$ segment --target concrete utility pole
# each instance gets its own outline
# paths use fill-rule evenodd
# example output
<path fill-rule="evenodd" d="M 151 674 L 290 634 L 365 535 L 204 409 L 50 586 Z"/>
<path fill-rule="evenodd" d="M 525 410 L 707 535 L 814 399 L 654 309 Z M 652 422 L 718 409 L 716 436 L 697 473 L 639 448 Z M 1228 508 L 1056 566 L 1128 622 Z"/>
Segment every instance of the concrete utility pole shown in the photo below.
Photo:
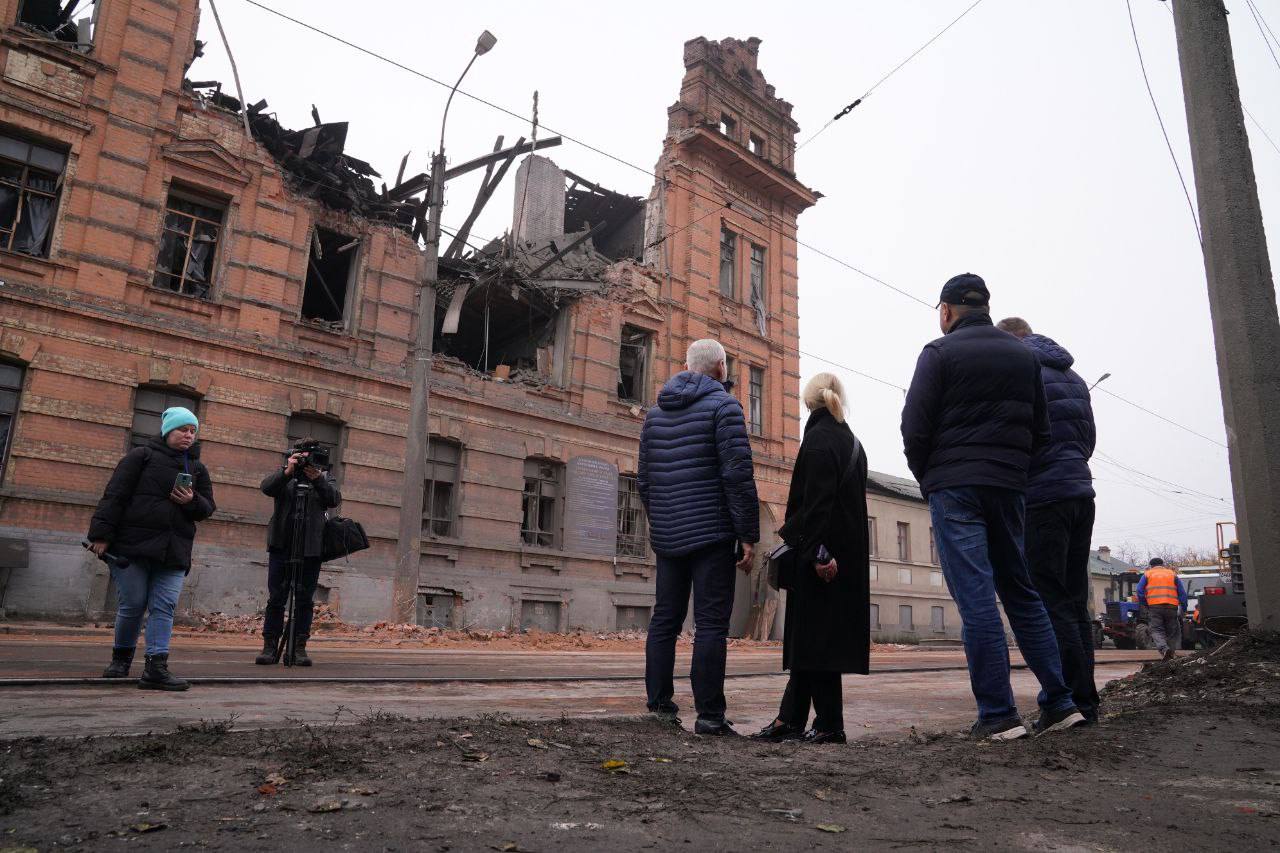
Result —
<path fill-rule="evenodd" d="M 440 143 L 432 160 L 426 240 L 426 258 L 418 302 L 418 328 L 412 356 L 409 413 L 397 548 L 397 559 L 392 592 L 392 620 L 404 623 L 414 622 L 419 574 L 423 506 L 429 432 L 429 390 L 432 360 L 440 236 L 446 174 L 444 146 L 445 130 L 449 107 L 463 79 L 477 58 L 492 49 L 497 39 L 486 29 L 478 39 L 472 57 L 451 90 L 442 117 Z"/>
<path fill-rule="evenodd" d="M 1174 19 L 1203 238 L 1203 252 L 1229 447 L 1229 454 L 1250 625 L 1256 628 L 1280 631 L 1280 322 L 1253 166 L 1236 79 L 1226 10 L 1222 0 L 1173 0 Z"/>

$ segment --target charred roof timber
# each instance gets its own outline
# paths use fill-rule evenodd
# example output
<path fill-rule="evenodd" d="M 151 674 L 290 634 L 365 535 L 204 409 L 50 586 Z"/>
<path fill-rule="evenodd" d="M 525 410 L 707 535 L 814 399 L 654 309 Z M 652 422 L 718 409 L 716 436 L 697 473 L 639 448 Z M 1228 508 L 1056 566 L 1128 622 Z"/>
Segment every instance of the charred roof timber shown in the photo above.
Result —
<path fill-rule="evenodd" d="M 24 28 L 87 51 L 92 45 L 92 31 L 97 12 L 97 0 L 24 0 L 20 5 L 18 24 Z M 76 20 L 77 13 L 82 13 Z"/>

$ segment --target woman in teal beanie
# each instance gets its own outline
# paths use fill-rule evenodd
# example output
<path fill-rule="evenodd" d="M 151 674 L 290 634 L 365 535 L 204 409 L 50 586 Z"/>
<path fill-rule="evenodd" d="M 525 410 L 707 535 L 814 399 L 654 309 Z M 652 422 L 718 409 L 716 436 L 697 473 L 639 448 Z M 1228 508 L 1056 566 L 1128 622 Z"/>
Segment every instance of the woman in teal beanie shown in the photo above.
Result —
<path fill-rule="evenodd" d="M 88 535 L 93 552 L 100 557 L 107 552 L 120 559 L 110 568 L 119 593 L 112 660 L 102 677 L 127 678 L 144 617 L 147 613 L 145 670 L 138 686 L 145 689 L 187 690 L 190 683 L 171 674 L 167 666 L 174 616 L 186 574 L 190 572 L 192 547 L 198 522 L 210 517 L 216 509 L 208 469 L 199 461 L 198 420 L 190 410 L 177 406 L 162 413 L 161 435 L 130 451 L 117 465 L 94 514 Z"/>

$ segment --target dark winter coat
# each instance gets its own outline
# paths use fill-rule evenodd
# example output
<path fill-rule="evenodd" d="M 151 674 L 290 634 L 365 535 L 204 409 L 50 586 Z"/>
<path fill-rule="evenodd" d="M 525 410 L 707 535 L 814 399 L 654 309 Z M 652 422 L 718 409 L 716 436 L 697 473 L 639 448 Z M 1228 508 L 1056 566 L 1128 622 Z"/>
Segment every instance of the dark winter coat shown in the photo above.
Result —
<path fill-rule="evenodd" d="M 268 529 L 268 549 L 289 553 L 293 544 L 293 525 L 295 498 L 294 481 L 305 482 L 313 487 L 313 492 L 308 499 L 304 535 L 304 558 L 318 558 L 322 555 L 323 529 L 326 518 L 326 510 L 336 507 L 341 501 L 341 495 L 328 471 L 314 481 L 306 479 L 300 464 L 293 474 L 286 476 L 283 464 L 279 469 L 266 477 L 261 484 L 261 491 L 274 499 L 274 508 Z"/>
<path fill-rule="evenodd" d="M 112 555 L 154 561 L 167 569 L 190 571 L 196 523 L 210 517 L 216 510 L 209 471 L 199 460 L 201 447 L 198 442 L 185 452 L 175 450 L 158 438 L 131 450 L 117 465 L 92 518 L 88 536 L 91 541 L 106 541 Z M 194 499 L 183 507 L 168 498 L 180 473 L 190 473 L 193 478 Z"/>
<path fill-rule="evenodd" d="M 926 345 L 920 356 L 903 411 L 901 428 L 908 465 L 925 495 L 938 490 L 962 486 L 992 486 L 1025 491 L 1032 454 L 1049 443 L 1050 432 L 1039 360 L 1013 336 L 994 327 L 988 315 L 970 315 L 957 321 L 948 334 Z"/>
<path fill-rule="evenodd" d="M 1023 339 L 1023 343 L 1032 350 L 1040 361 L 1051 431 L 1051 441 L 1034 454 L 1030 467 L 1026 501 L 1028 506 L 1066 500 L 1096 497 L 1088 462 L 1095 448 L 1096 432 L 1088 384 L 1071 369 L 1074 359 L 1067 350 L 1048 337 L 1032 334 Z"/>
<path fill-rule="evenodd" d="M 638 465 L 638 489 L 649 516 L 651 545 L 656 554 L 677 557 L 716 543 L 735 539 L 751 544 L 759 541 L 759 506 L 753 471 L 752 452 L 741 405 L 718 381 L 703 374 L 685 371 L 670 379 L 659 394 L 658 405 L 648 411 L 641 434 Z"/>
<path fill-rule="evenodd" d="M 861 446 L 850 477 L 844 477 L 854 452 L 854 437 L 848 426 L 837 421 L 824 407 L 810 414 L 793 471 L 781 538 L 800 553 L 787 591 L 784 630 L 784 668 L 795 671 L 831 671 L 866 674 L 869 666 L 869 553 L 866 492 L 867 458 Z M 830 584 L 822 580 L 813 568 L 819 545 L 824 545 L 838 563 L 838 572 Z"/>

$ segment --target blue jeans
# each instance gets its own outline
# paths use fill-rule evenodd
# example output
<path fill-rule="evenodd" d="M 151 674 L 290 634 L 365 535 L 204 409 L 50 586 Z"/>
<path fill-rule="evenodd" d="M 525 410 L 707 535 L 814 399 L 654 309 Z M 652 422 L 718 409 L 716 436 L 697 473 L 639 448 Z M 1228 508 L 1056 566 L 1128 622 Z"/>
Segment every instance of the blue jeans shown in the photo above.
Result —
<path fill-rule="evenodd" d="M 646 639 L 646 684 L 649 710 L 656 711 L 674 708 L 672 701 L 676 641 L 687 614 L 691 590 L 693 595 L 695 632 L 690 677 L 698 718 L 709 721 L 723 721 L 726 708 L 724 689 L 728 632 L 736 583 L 734 542 L 727 540 L 678 557 L 656 556 L 655 604 Z"/>
<path fill-rule="evenodd" d="M 1059 711 L 1074 707 L 1071 692 L 1064 682 L 1056 639 L 1045 607 L 1030 578 L 1024 548 L 1024 498 L 1021 492 L 995 487 L 975 486 L 939 490 L 928 495 L 934 534 L 947 586 L 959 610 L 972 691 L 977 703 L 980 722 L 1008 719 L 1018 714 L 1011 686 L 1008 646 L 996 598 L 998 594 L 1021 653 L 1042 687 L 1037 701 L 1043 711 Z"/>
<path fill-rule="evenodd" d="M 160 562 L 142 559 L 131 559 L 129 566 L 122 570 L 113 567 L 111 571 L 117 587 L 118 605 L 115 627 L 114 647 L 122 649 L 135 649 L 142 625 L 143 613 L 147 612 L 146 637 L 146 655 L 168 654 L 175 610 L 178 604 L 186 573 L 181 569 L 166 569 Z"/>

